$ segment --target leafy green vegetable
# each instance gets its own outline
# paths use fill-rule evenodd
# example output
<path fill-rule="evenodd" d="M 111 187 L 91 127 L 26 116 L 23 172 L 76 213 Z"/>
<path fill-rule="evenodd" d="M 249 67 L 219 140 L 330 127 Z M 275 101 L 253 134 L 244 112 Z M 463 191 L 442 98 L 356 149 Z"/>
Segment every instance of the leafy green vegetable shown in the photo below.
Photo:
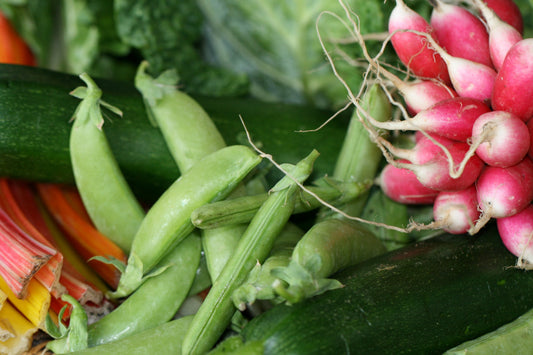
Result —
<path fill-rule="evenodd" d="M 150 64 L 151 71 L 157 75 L 167 69 L 176 68 L 185 86 L 184 90 L 202 94 L 218 95 L 241 94 L 248 90 L 248 81 L 245 75 L 234 74 L 229 71 L 211 66 L 203 60 L 197 48 L 202 39 L 202 29 L 203 17 L 194 0 L 156 2 L 149 0 L 114 0 L 118 32 L 124 42 L 139 50 L 143 56 Z"/>
<path fill-rule="evenodd" d="M 260 0 L 199 0 L 198 2 L 206 18 L 207 24 L 207 38 L 211 55 L 217 63 L 228 68 L 232 68 L 249 74 L 251 82 L 251 91 L 254 96 L 271 101 L 287 101 L 301 103 L 311 103 L 318 106 L 329 106 L 344 103 L 346 99 L 345 89 L 334 76 L 330 67 L 326 61 L 317 34 L 317 26 L 329 51 L 333 51 L 337 48 L 349 54 L 351 58 L 356 58 L 359 45 L 352 43 L 342 44 L 342 41 L 348 39 L 349 32 L 339 19 L 327 14 L 320 16 L 323 11 L 335 12 L 341 20 L 345 18 L 344 12 L 336 0 L 296 0 L 285 2 L 271 2 Z M 381 32 L 386 28 L 385 8 L 381 2 L 364 0 L 348 0 L 349 4 L 360 16 L 360 25 L 362 33 Z M 361 75 L 367 66 L 357 67 L 344 60 L 338 51 L 339 72 L 352 88 L 357 88 L 361 80 Z"/>

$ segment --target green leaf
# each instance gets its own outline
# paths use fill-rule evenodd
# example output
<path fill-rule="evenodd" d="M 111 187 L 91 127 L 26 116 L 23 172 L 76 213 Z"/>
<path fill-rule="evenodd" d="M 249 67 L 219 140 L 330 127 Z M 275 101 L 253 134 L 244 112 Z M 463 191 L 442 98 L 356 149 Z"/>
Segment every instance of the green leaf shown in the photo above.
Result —
<path fill-rule="evenodd" d="M 90 257 L 89 261 L 95 260 L 103 263 L 112 265 L 118 270 L 122 273 L 125 271 L 125 267 L 126 267 L 125 263 L 118 259 L 114 257 L 95 256 L 91 258 Z"/>
<path fill-rule="evenodd" d="M 46 348 L 58 354 L 79 351 L 86 349 L 88 346 L 88 337 L 87 326 L 88 318 L 86 312 L 77 300 L 68 294 L 63 294 L 61 297 L 62 300 L 67 302 L 73 307 L 70 315 L 68 329 L 61 321 L 64 313 L 67 307 L 66 305 L 62 308 L 59 314 L 59 328 L 54 324 L 50 317 L 47 317 L 46 322 L 46 327 L 47 331 L 55 340 L 48 342 Z"/>
<path fill-rule="evenodd" d="M 135 253 L 131 253 L 129 256 L 127 266 L 126 264 L 127 273 L 121 262 L 117 260 L 101 258 L 102 257 L 96 257 L 98 260 L 110 263 L 116 266 L 122 273 L 117 290 L 109 292 L 107 294 L 108 298 L 116 299 L 124 297 L 129 295 L 148 279 L 157 276 L 166 270 L 170 265 L 158 267 L 149 273 L 143 276 L 143 264 L 140 258 Z"/>
<path fill-rule="evenodd" d="M 141 260 L 135 253 L 131 253 L 128 258 L 127 266 L 128 272 L 124 269 L 117 288 L 114 292 L 108 292 L 107 296 L 113 299 L 117 299 L 126 296 L 130 294 L 142 284 L 143 280 L 143 264 Z"/>

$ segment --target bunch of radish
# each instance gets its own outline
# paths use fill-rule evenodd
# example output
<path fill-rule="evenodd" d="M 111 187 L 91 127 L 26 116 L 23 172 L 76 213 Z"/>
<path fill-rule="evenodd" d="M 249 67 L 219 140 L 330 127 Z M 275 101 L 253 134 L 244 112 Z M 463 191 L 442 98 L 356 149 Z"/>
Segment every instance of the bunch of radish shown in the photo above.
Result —
<path fill-rule="evenodd" d="M 389 19 L 390 40 L 397 55 L 413 79 L 400 79 L 373 60 L 368 60 L 378 75 L 392 83 L 401 95 L 405 106 L 402 120 L 378 122 L 367 116 L 367 122 L 376 129 L 414 131 L 414 148 L 400 149 L 384 139 L 376 138 L 389 162 L 379 177 L 380 186 L 390 198 L 405 204 L 433 204 L 434 226 L 456 234 L 468 233 L 475 234 L 491 219 L 495 219 L 503 242 L 524 266 L 533 264 L 533 38 L 523 38 L 522 17 L 519 9 L 513 0 L 471 0 L 462 4 L 431 0 L 432 12 L 428 20 L 410 8 L 401 0 L 397 0 Z"/>

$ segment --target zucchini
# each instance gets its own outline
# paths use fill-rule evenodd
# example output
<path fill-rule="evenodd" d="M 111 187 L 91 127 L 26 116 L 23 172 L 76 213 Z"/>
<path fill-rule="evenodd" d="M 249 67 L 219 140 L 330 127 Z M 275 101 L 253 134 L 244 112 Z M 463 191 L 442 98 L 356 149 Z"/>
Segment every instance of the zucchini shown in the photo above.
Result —
<path fill-rule="evenodd" d="M 447 234 L 407 246 L 369 260 L 336 275 L 345 287 L 328 292 L 291 306 L 278 305 L 250 321 L 240 333 L 246 344 L 262 344 L 264 354 L 396 354 L 440 354 L 452 347 L 478 337 L 512 321 L 533 307 L 533 273 L 511 267 L 517 260 L 503 245 L 494 226 L 490 226 L 474 237 Z"/>
<path fill-rule="evenodd" d="M 79 101 L 68 93 L 82 83 L 77 76 L 38 68 L 4 64 L 0 64 L 0 176 L 39 181 L 66 183 L 74 183 L 69 155 L 68 141 L 70 126 L 69 121 Z M 276 161 L 295 164 L 315 148 L 322 154 L 317 160 L 312 179 L 332 173 L 334 163 L 344 137 L 348 119 L 338 118 L 317 133 L 297 133 L 298 130 L 316 128 L 331 116 L 331 112 L 300 106 L 263 102 L 246 98 L 220 98 L 194 97 L 212 118 L 228 145 L 246 143 L 246 136 L 238 115 L 243 117 L 254 142 L 263 150 L 273 156 Z M 131 83 L 94 79 L 103 92 L 102 99 L 121 109 L 124 114 L 124 118 L 115 118 L 104 126 L 112 150 L 126 178 L 137 195 L 145 199 L 151 200 L 159 196 L 180 174 L 166 146 L 160 131 L 149 123 L 141 95 Z M 277 170 L 271 169 L 267 176 L 269 184 L 276 181 L 282 176 Z"/>

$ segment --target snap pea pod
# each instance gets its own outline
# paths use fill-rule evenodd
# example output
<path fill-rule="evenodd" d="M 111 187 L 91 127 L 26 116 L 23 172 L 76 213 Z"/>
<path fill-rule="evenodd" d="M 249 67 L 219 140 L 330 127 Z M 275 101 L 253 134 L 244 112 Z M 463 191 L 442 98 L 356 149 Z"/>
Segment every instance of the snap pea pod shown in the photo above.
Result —
<path fill-rule="evenodd" d="M 295 180 L 301 183 L 312 173 L 312 166 L 318 155 L 318 151 L 314 151 L 296 165 L 283 165 L 286 171 L 290 174 L 281 179 L 272 189 L 269 196 L 252 220 L 240 240 L 236 250 L 223 269 L 194 318 L 183 343 L 182 354 L 203 354 L 210 350 L 219 338 L 230 322 L 235 310 L 231 297 L 233 292 L 246 278 L 256 263 L 264 261 L 271 249 L 276 238 L 286 224 L 291 215 L 294 208 L 295 195 L 299 188 Z"/>
<path fill-rule="evenodd" d="M 200 259 L 201 243 L 199 235 L 193 232 L 159 262 L 162 267 L 168 266 L 159 274 L 146 280 L 143 284 L 113 311 L 88 327 L 88 346 L 91 347 L 114 341 L 159 325 L 169 321 L 178 310 L 188 294 L 196 274 Z"/>
<path fill-rule="evenodd" d="M 215 152 L 198 161 L 194 166 L 182 175 L 163 193 L 146 214 L 133 241 L 131 250 L 125 270 L 122 274 L 117 289 L 110 297 L 123 297 L 132 293 L 144 280 L 144 276 L 151 272 L 154 267 L 166 253 L 174 247 L 194 229 L 190 219 L 191 212 L 201 205 L 225 198 L 246 175 L 261 161 L 261 157 L 249 148 L 245 146 L 236 145 L 226 147 Z"/>
<path fill-rule="evenodd" d="M 261 205 L 268 197 L 268 193 L 251 195 L 215 202 L 201 206 L 191 214 L 192 223 L 197 227 L 203 229 L 209 229 L 222 226 L 249 222 L 253 217 Z M 325 177 L 318 180 L 313 185 L 305 187 L 312 193 L 315 194 L 321 199 L 333 204 L 343 204 L 356 198 L 369 189 L 371 182 L 340 182 L 330 178 Z M 301 191 L 297 196 L 295 203 L 294 213 L 303 213 L 316 209 L 321 206 L 320 201 L 306 191 Z"/>
<path fill-rule="evenodd" d="M 276 268 L 272 269 L 272 273 L 277 279 L 272 286 L 277 294 L 292 304 L 332 289 L 342 287 L 341 283 L 337 280 L 327 278 L 331 275 L 340 270 L 385 252 L 386 248 L 378 238 L 358 223 L 352 221 L 332 218 L 316 223 L 301 239 L 295 247 L 289 264 L 285 267 Z"/>
<path fill-rule="evenodd" d="M 196 276 L 192 285 L 189 291 L 189 296 L 193 296 L 196 295 L 202 291 L 206 290 L 211 284 L 211 280 L 207 266 L 205 255 L 201 252 L 199 266 L 196 271 Z"/>
<path fill-rule="evenodd" d="M 211 281 L 212 283 L 217 279 L 225 265 L 235 250 L 235 248 L 247 227 L 247 224 L 233 224 L 231 225 L 218 227 L 213 229 L 206 230 L 202 230 L 202 244 L 203 250 L 206 256 L 207 269 L 208 269 Z"/>
<path fill-rule="evenodd" d="M 294 248 L 304 234 L 303 230 L 294 224 L 289 222 L 278 236 L 268 257 L 263 263 L 257 263 L 251 271 L 245 282 L 236 289 L 231 296 L 234 304 L 240 311 L 244 311 L 247 304 L 252 304 L 257 300 L 269 300 L 278 303 L 275 299 L 277 295 L 273 290 L 272 285 L 276 278 L 271 274 L 271 270 L 278 267 L 284 267 L 288 265 Z"/>
<path fill-rule="evenodd" d="M 180 354 L 182 342 L 193 316 L 185 316 L 143 331 L 136 334 L 127 336 L 118 340 L 82 350 L 71 352 L 70 355 L 135 355 L 158 354 Z"/>
<path fill-rule="evenodd" d="M 159 127 L 168 148 L 179 169 L 183 173 L 187 171 L 200 159 L 226 146 L 225 141 L 214 123 L 199 103 L 186 93 L 177 89 L 178 75 L 175 70 L 164 71 L 157 79 L 152 77 L 146 72 L 149 62 L 143 61 L 138 68 L 135 80 L 135 86 L 142 94 L 148 114 L 153 124 Z M 204 253 L 211 279 L 215 280 L 221 269 L 233 251 L 244 229 L 238 226 L 229 226 L 225 228 L 202 232 L 203 236 L 202 241 Z M 241 189 L 236 189 L 231 195 L 240 194 Z"/>
<path fill-rule="evenodd" d="M 175 70 L 164 71 L 158 78 L 152 78 L 146 71 L 148 67 L 148 61 L 143 61 L 138 68 L 135 80 L 135 86 L 142 94 L 149 117 L 154 125 L 158 126 L 173 158 L 176 162 L 180 171 L 184 172 L 188 170 L 200 159 L 213 152 L 226 146 L 224 139 L 207 113 L 195 100 L 186 93 L 177 89 L 178 75 Z"/>
<path fill-rule="evenodd" d="M 121 115 L 119 110 L 101 100 L 102 92 L 96 83 L 84 72 L 80 77 L 87 85 L 87 87 L 79 87 L 70 94 L 82 100 L 74 114 L 74 123 L 70 132 L 70 156 L 76 185 L 89 215 L 98 230 L 113 241 L 126 252 L 129 252 L 132 241 L 145 214 L 125 179 L 111 150 L 102 127 L 104 123 L 100 107 L 103 106 Z"/>

